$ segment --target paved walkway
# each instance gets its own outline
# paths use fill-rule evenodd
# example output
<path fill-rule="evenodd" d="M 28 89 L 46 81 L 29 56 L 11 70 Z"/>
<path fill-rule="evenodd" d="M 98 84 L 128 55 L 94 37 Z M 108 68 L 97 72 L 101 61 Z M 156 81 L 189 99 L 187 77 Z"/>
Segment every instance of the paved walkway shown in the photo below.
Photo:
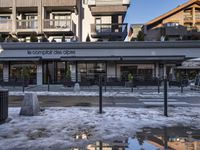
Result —
<path fill-rule="evenodd" d="M 10 93 L 9 102 L 9 106 L 20 106 L 23 98 L 24 93 L 31 92 L 37 92 L 41 106 L 50 107 L 58 107 L 81 106 L 98 106 L 99 87 L 95 86 L 81 87 L 81 92 L 74 92 L 73 87 L 66 87 L 62 85 L 50 85 L 48 88 L 48 85 L 44 85 L 40 86 L 35 85 L 33 86 L 25 87 L 24 92 L 22 87 L 2 87 L 9 89 L 9 95 Z M 160 87 L 160 93 L 158 93 L 158 87 L 154 86 L 141 86 L 132 89 L 131 87 L 103 87 L 103 102 L 104 106 L 115 107 L 163 107 L 164 100 L 163 99 L 163 86 Z M 174 107 L 180 106 L 183 107 L 200 107 L 200 91 L 193 91 L 188 87 L 184 87 L 182 94 L 180 87 L 168 87 L 168 105 Z"/>

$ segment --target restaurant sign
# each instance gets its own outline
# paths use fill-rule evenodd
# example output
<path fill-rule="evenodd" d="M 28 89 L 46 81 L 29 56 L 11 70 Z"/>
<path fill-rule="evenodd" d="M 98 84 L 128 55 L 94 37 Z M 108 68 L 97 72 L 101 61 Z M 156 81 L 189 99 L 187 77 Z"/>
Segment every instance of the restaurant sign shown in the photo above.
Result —
<path fill-rule="evenodd" d="M 53 55 L 64 55 L 69 56 L 70 55 L 74 55 L 77 53 L 73 50 L 27 50 L 27 54 L 30 55 L 34 56 L 38 56 Z"/>

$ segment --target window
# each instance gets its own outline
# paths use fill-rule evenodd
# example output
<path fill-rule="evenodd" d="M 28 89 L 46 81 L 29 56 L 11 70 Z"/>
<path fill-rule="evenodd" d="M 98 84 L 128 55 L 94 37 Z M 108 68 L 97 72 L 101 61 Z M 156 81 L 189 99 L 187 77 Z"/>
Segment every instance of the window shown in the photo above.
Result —
<path fill-rule="evenodd" d="M 0 20 L 5 20 L 10 19 L 10 16 L 0 16 Z"/>
<path fill-rule="evenodd" d="M 177 22 L 170 22 L 166 23 L 166 26 L 169 27 L 175 27 L 179 26 L 179 23 Z"/>
<path fill-rule="evenodd" d="M 60 28 L 70 28 L 71 24 L 71 20 L 70 22 L 71 18 L 72 17 L 68 14 L 53 14 L 53 18 L 55 22 L 54 23 L 55 27 Z"/>
<path fill-rule="evenodd" d="M 95 18 L 96 30 L 96 32 L 101 32 L 101 18 Z"/>

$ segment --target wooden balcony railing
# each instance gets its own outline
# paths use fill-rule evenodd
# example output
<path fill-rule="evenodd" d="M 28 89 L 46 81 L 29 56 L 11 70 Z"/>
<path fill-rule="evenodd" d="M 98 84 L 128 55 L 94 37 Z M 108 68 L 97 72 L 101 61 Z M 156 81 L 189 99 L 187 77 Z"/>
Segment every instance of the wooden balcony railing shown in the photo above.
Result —
<path fill-rule="evenodd" d="M 8 31 L 10 32 L 12 29 L 12 20 L 10 19 L 3 19 L 5 20 L 0 20 L 0 30 L 1 32 Z"/>
<path fill-rule="evenodd" d="M 185 16 L 184 19 L 184 21 L 192 21 L 193 19 L 193 17 L 191 16 Z"/>
<path fill-rule="evenodd" d="M 60 30 L 64 30 L 62 29 L 67 30 L 72 30 L 72 20 L 70 19 L 65 20 L 67 19 L 45 19 L 44 22 L 44 29 L 49 29 Z"/>
<path fill-rule="evenodd" d="M 30 20 L 17 20 L 16 23 L 17 21 L 16 28 L 19 29 L 25 29 L 23 30 L 28 29 L 37 29 L 38 27 L 38 20 L 34 19 Z"/>
<path fill-rule="evenodd" d="M 199 14 L 195 16 L 196 21 L 200 21 L 200 14 Z"/>

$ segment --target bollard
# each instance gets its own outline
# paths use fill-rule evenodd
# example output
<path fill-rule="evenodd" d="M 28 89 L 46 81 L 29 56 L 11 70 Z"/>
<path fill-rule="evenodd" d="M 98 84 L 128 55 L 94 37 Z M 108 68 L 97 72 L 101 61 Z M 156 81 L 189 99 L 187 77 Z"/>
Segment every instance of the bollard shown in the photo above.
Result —
<path fill-rule="evenodd" d="M 183 93 L 183 81 L 181 79 L 181 93 Z"/>
<path fill-rule="evenodd" d="M 132 83 L 131 92 L 133 92 L 133 85 Z"/>
<path fill-rule="evenodd" d="M 5 122 L 8 117 L 8 90 L 6 89 L 0 89 L 0 124 Z"/>
<path fill-rule="evenodd" d="M 23 93 L 25 90 L 25 81 L 23 76 L 23 80 L 22 89 Z"/>
<path fill-rule="evenodd" d="M 107 77 L 105 77 L 104 86 L 104 91 L 107 92 Z"/>
<path fill-rule="evenodd" d="M 168 114 L 168 107 L 167 100 L 168 96 L 167 95 L 167 79 L 164 79 L 164 116 L 166 116 L 167 118 Z"/>
<path fill-rule="evenodd" d="M 132 79 L 131 92 L 133 92 L 134 80 Z"/>
<path fill-rule="evenodd" d="M 99 79 L 99 113 L 102 114 L 102 77 L 100 74 Z"/>
<path fill-rule="evenodd" d="M 158 77 L 158 93 L 160 93 L 160 82 Z"/>
<path fill-rule="evenodd" d="M 164 127 L 164 144 L 163 142 L 165 150 L 168 150 L 168 138 L 167 127 Z"/>
<path fill-rule="evenodd" d="M 48 79 L 48 93 L 50 90 L 49 80 L 49 76 Z"/>

